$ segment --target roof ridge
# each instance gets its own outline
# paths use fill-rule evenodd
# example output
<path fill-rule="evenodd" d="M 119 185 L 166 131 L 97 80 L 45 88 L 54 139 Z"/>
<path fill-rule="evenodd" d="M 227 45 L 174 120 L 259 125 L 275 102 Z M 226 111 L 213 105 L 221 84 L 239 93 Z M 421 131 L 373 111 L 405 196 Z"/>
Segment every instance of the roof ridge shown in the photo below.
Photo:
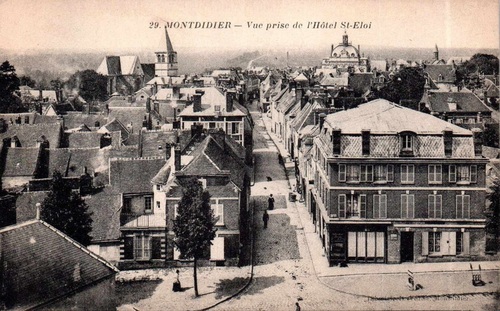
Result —
<path fill-rule="evenodd" d="M 109 159 L 112 162 L 116 162 L 121 161 L 125 162 L 130 161 L 135 161 L 142 160 L 146 161 L 147 160 L 163 160 L 166 158 L 163 156 L 152 156 L 150 157 L 113 157 Z"/>
<path fill-rule="evenodd" d="M 59 150 L 71 151 L 75 150 L 99 150 L 102 148 L 98 147 L 69 147 L 65 148 L 47 148 L 46 150 L 50 151 Z"/>
<path fill-rule="evenodd" d="M 0 234 L 19 228 L 29 225 L 30 225 L 38 221 L 37 219 L 34 219 L 30 220 L 4 227 L 0 229 Z"/>

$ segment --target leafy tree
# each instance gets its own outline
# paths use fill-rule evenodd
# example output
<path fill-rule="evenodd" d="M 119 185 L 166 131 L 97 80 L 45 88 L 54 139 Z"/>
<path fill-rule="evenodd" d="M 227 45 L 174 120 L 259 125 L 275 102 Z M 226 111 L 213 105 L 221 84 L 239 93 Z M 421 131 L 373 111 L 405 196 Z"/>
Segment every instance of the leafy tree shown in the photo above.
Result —
<path fill-rule="evenodd" d="M 489 206 L 486 211 L 486 232 L 494 238 L 491 246 L 496 252 L 499 248 L 500 228 L 500 179 L 496 178 L 493 182 L 489 189 L 489 193 L 487 194 L 487 198 L 490 202 Z"/>
<path fill-rule="evenodd" d="M 22 112 L 22 107 L 20 102 L 20 98 L 14 93 L 19 90 L 20 82 L 19 78 L 17 77 L 15 68 L 7 60 L 0 65 L 0 112 Z"/>
<path fill-rule="evenodd" d="M 87 101 L 93 101 L 98 100 L 102 101 L 106 100 L 107 94 L 107 78 L 93 70 L 86 70 L 82 71 L 78 71 L 70 77 L 66 83 L 70 89 L 75 89 L 78 91 L 79 95 Z"/>
<path fill-rule="evenodd" d="M 84 245 L 89 245 L 91 240 L 90 233 L 92 229 L 92 213 L 88 211 L 88 206 L 78 193 L 72 190 L 68 183 L 63 179 L 62 175 L 58 171 L 54 171 L 52 179 L 50 192 L 47 197 L 43 202 L 41 208 L 41 219 L 47 222 L 56 228 L 60 230 L 72 238 Z"/>
<path fill-rule="evenodd" d="M 20 79 L 20 85 L 24 86 L 28 86 L 32 88 L 35 88 L 36 84 L 36 81 L 34 80 L 29 76 L 21 76 Z"/>
<path fill-rule="evenodd" d="M 422 68 L 406 67 L 397 72 L 389 82 L 382 88 L 378 92 L 378 96 L 392 102 L 399 103 L 403 99 L 409 99 L 420 100 L 424 92 L 425 79 Z"/>
<path fill-rule="evenodd" d="M 486 124 L 485 127 L 484 134 L 483 132 L 484 145 L 491 147 L 498 148 L 499 146 L 499 139 L 500 141 L 499 132 L 499 124 L 497 123 L 494 123 L 490 124 Z"/>
<path fill-rule="evenodd" d="M 457 66 L 457 83 L 462 83 L 471 88 L 473 87 L 476 88 L 481 86 L 476 85 L 477 78 L 477 74 L 484 74 L 489 75 L 494 74 L 498 74 L 499 70 L 499 61 L 498 57 L 494 55 L 488 54 L 477 53 L 472 56 L 471 59 Z"/>
<path fill-rule="evenodd" d="M 201 182 L 195 178 L 191 178 L 183 182 L 183 195 L 178 206 L 178 215 L 174 221 L 173 230 L 176 236 L 175 241 L 176 248 L 181 252 L 181 258 L 193 258 L 194 262 L 194 270 L 193 274 L 195 295 L 198 296 L 197 275 L 197 260 L 204 257 L 204 253 L 209 249 L 211 242 L 215 237 L 216 233 L 214 214 L 210 206 L 210 196 L 209 192 L 203 189 Z"/>

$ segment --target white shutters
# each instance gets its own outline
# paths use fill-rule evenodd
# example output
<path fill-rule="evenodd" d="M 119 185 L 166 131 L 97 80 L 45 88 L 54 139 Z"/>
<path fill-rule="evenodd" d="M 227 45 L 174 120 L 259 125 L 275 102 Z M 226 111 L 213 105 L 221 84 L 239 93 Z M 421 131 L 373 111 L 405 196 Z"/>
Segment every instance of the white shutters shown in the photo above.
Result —
<path fill-rule="evenodd" d="M 220 203 L 220 201 L 219 199 L 215 199 L 215 204 L 211 204 L 211 207 L 216 221 L 215 225 L 217 226 L 221 226 L 224 225 L 224 204 Z"/>
<path fill-rule="evenodd" d="M 428 240 L 428 232 L 422 232 L 422 255 L 428 255 L 429 251 L 428 250 L 429 241 Z"/>
<path fill-rule="evenodd" d="M 212 242 L 212 244 L 210 250 L 210 259 L 213 260 L 224 260 L 224 237 L 216 237 Z"/>
<path fill-rule="evenodd" d="M 463 232 L 463 254 L 465 255 L 469 255 L 470 253 L 470 249 L 469 245 L 470 241 L 470 232 Z"/>
<path fill-rule="evenodd" d="M 344 194 L 339 194 L 338 198 L 338 202 L 339 216 L 341 218 L 345 218 L 346 216 L 346 195 Z"/>
<path fill-rule="evenodd" d="M 456 255 L 456 241 L 457 243 L 456 236 L 456 232 L 449 232 L 449 255 Z"/>

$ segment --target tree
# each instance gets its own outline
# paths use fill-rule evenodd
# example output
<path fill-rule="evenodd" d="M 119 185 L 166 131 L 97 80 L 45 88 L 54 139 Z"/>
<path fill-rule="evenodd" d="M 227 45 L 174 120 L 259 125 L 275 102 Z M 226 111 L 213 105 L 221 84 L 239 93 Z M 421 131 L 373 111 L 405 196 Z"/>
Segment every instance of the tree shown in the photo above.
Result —
<path fill-rule="evenodd" d="M 181 252 L 181 258 L 192 258 L 194 261 L 194 269 L 193 274 L 195 295 L 198 296 L 197 275 L 197 260 L 204 257 L 205 254 L 216 234 L 215 221 L 214 215 L 210 205 L 210 196 L 209 192 L 203 189 L 201 182 L 195 178 L 191 178 L 183 182 L 183 195 L 178 206 L 178 214 L 174 221 L 173 230 L 176 236 L 175 241 L 176 248 Z"/>
<path fill-rule="evenodd" d="M 106 100 L 107 94 L 107 78 L 93 70 L 86 70 L 82 71 L 78 71 L 70 77 L 66 83 L 69 88 L 77 90 L 78 94 L 87 101 L 92 101 L 99 100 L 103 101 Z"/>
<path fill-rule="evenodd" d="M 19 78 L 17 77 L 15 68 L 7 60 L 0 65 L 0 112 L 21 112 L 22 110 L 21 102 L 19 97 L 15 95 L 15 92 L 19 90 L 20 82 Z"/>
<path fill-rule="evenodd" d="M 41 208 L 41 219 L 45 221 L 85 246 L 89 245 L 91 240 L 90 233 L 92 229 L 92 213 L 88 211 L 88 206 L 78 193 L 72 190 L 69 184 L 63 179 L 62 175 L 58 171 L 54 171 L 52 179 L 50 191 L 47 197 L 43 202 Z"/>
<path fill-rule="evenodd" d="M 494 55 L 488 54 L 477 53 L 472 56 L 471 59 L 457 66 L 457 83 L 463 83 L 470 88 L 477 88 L 481 86 L 477 81 L 477 74 L 483 74 L 487 75 L 498 74 L 499 66 L 499 61 L 498 57 Z"/>
<path fill-rule="evenodd" d="M 407 99 L 420 100 L 424 92 L 425 78 L 421 68 L 406 67 L 397 72 L 389 82 L 384 87 L 380 89 L 378 96 L 392 102 L 399 103 L 403 99 Z"/>
<path fill-rule="evenodd" d="M 36 81 L 34 80 L 29 76 L 28 76 L 25 75 L 20 77 L 20 85 L 24 86 L 28 86 L 32 88 L 35 88 L 36 84 Z"/>
<path fill-rule="evenodd" d="M 486 232 L 492 236 L 493 236 L 493 244 L 491 248 L 494 248 L 495 251 L 497 251 L 499 246 L 500 228 L 500 179 L 496 178 L 493 182 L 489 189 L 489 193 L 487 194 L 487 198 L 490 204 L 486 211 Z"/>

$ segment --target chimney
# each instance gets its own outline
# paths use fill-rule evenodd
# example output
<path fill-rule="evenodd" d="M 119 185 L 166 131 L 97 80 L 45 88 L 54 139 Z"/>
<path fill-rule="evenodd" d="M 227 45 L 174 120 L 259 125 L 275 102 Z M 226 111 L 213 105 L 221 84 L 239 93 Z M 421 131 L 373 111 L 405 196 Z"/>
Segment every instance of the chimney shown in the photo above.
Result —
<path fill-rule="evenodd" d="M 341 129 L 335 128 L 332 132 L 333 153 L 335 155 L 340 155 L 341 153 Z"/>
<path fill-rule="evenodd" d="M 172 97 L 174 99 L 179 99 L 180 97 L 180 87 L 178 86 L 173 86 L 172 89 L 173 94 Z"/>
<path fill-rule="evenodd" d="M 36 203 L 36 214 L 35 218 L 36 220 L 40 220 L 41 216 L 40 218 L 41 212 L 41 205 L 40 203 Z"/>
<path fill-rule="evenodd" d="M 17 137 L 18 136 L 15 136 L 11 138 L 10 147 L 13 148 L 20 147 L 19 140 Z"/>
<path fill-rule="evenodd" d="M 193 96 L 193 112 L 199 112 L 202 110 L 201 107 L 201 97 L 203 96 L 204 92 L 205 91 L 200 90 L 196 90 L 194 95 Z"/>
<path fill-rule="evenodd" d="M 179 146 L 177 145 L 174 150 L 174 168 L 175 172 L 180 171 L 181 169 L 181 150 Z"/>
<path fill-rule="evenodd" d="M 295 93 L 295 99 L 297 103 L 300 103 L 300 105 L 301 111 L 305 105 L 307 102 L 307 101 L 304 95 L 304 91 L 302 87 L 301 88 L 300 86 L 296 88 Z"/>
<path fill-rule="evenodd" d="M 166 143 L 165 148 L 165 156 L 167 160 L 171 158 L 172 156 L 172 149 L 173 149 L 171 144 L 170 143 Z"/>
<path fill-rule="evenodd" d="M 320 130 L 323 129 L 324 122 L 326 117 L 326 114 L 324 113 L 320 113 L 319 116 L 319 122 Z"/>
<path fill-rule="evenodd" d="M 43 101 L 43 92 L 41 88 L 39 90 L 39 100 L 42 101 Z"/>
<path fill-rule="evenodd" d="M 362 141 L 362 155 L 365 156 L 369 156 L 370 154 L 370 130 L 369 130 L 366 129 L 361 131 Z"/>
<path fill-rule="evenodd" d="M 453 144 L 453 131 L 449 128 L 445 128 L 443 132 L 444 151 L 446 157 L 450 157 L 452 156 Z"/>
<path fill-rule="evenodd" d="M 481 157 L 482 155 L 482 149 L 483 139 L 482 130 L 478 128 L 473 128 L 472 130 L 473 134 L 474 144 L 474 153 L 476 157 Z"/>
<path fill-rule="evenodd" d="M 227 90 L 225 95 L 226 97 L 226 111 L 228 112 L 232 112 L 233 110 L 233 102 L 236 96 L 236 93 L 232 90 Z"/>

